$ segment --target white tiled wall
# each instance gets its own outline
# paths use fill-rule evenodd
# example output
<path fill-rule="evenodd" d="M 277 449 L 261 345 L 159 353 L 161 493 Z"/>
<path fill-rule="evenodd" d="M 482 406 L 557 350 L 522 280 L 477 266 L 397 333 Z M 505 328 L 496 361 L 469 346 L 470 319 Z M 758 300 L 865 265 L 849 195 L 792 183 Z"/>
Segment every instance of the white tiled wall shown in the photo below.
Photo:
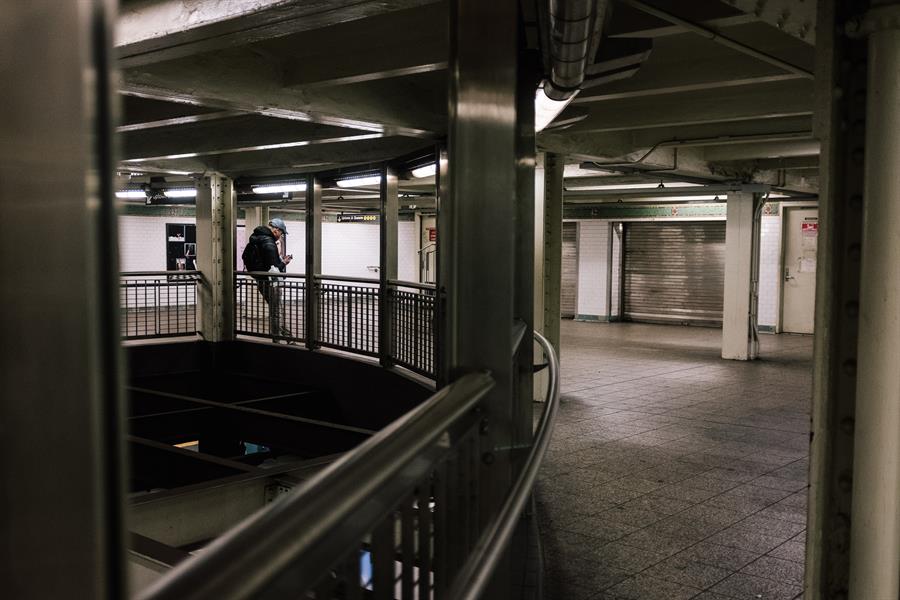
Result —
<path fill-rule="evenodd" d="M 379 264 L 379 226 L 375 224 L 325 222 L 322 226 L 323 233 L 322 248 L 322 273 L 332 275 L 374 278 L 378 276 L 377 272 L 368 270 L 366 266 Z M 167 223 L 195 223 L 195 217 L 155 216 L 120 216 L 119 221 L 120 259 L 120 271 L 160 271 L 166 269 L 165 227 Z M 411 221 L 403 221 L 398 224 L 398 275 L 401 280 L 416 281 L 418 265 L 415 223 Z M 289 233 L 287 240 L 287 253 L 293 255 L 293 260 L 288 266 L 287 272 L 303 274 L 305 267 L 305 222 L 284 219 Z M 249 234 L 244 227 L 238 227 L 235 242 L 238 267 L 241 268 L 240 257 Z M 243 225 L 242 219 L 238 224 Z"/>
<path fill-rule="evenodd" d="M 118 221 L 119 229 L 119 253 L 120 271 L 166 271 L 166 239 L 165 235 L 167 223 L 194 224 L 196 218 L 183 216 L 120 216 Z"/>
<path fill-rule="evenodd" d="M 608 236 L 609 226 L 607 221 L 595 220 L 583 220 L 578 222 L 579 226 L 578 237 L 578 268 L 577 315 L 589 318 L 594 317 L 605 318 L 607 313 L 606 301 Z"/>
<path fill-rule="evenodd" d="M 763 215 L 761 226 L 759 299 L 758 316 L 759 325 L 773 328 L 778 324 L 781 269 L 781 243 L 782 227 L 780 215 Z"/>

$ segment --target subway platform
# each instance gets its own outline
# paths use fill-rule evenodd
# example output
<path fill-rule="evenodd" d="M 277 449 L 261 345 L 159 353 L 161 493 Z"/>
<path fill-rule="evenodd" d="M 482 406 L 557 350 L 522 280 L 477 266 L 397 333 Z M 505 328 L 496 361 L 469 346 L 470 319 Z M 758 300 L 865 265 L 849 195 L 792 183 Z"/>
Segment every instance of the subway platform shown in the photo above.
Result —
<path fill-rule="evenodd" d="M 562 329 L 562 406 L 536 492 L 546 574 L 545 597 L 551 600 L 724 600 L 736 598 L 786 600 L 802 598 L 806 518 L 812 337 L 768 334 L 761 339 L 761 359 L 747 363 L 720 359 L 721 330 L 635 324 L 598 324 L 564 321 Z"/>

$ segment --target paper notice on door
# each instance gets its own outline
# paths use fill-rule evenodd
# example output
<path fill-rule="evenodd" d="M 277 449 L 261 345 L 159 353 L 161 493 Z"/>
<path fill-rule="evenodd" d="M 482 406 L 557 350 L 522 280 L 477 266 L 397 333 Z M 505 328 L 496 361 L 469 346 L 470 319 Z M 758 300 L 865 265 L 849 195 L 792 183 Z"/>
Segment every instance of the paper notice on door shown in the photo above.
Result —
<path fill-rule="evenodd" d="M 814 257 L 811 258 L 808 257 L 800 259 L 799 271 L 802 273 L 814 273 L 816 270 L 817 259 Z"/>
<path fill-rule="evenodd" d="M 805 219 L 801 226 L 802 249 L 805 251 L 815 251 L 817 246 L 818 228 L 818 221 L 817 217 Z M 815 269 L 815 264 L 813 264 L 813 272 Z"/>

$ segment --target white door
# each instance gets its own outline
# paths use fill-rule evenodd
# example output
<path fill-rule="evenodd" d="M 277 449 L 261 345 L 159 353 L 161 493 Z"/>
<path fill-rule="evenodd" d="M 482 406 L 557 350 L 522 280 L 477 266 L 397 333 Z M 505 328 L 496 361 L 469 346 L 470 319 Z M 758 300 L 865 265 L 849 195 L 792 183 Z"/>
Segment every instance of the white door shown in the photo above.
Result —
<path fill-rule="evenodd" d="M 784 332 L 809 334 L 813 333 L 814 323 L 815 288 L 817 261 L 818 223 L 818 210 L 814 208 L 785 208 L 785 247 L 783 269 L 783 314 L 782 328 Z"/>

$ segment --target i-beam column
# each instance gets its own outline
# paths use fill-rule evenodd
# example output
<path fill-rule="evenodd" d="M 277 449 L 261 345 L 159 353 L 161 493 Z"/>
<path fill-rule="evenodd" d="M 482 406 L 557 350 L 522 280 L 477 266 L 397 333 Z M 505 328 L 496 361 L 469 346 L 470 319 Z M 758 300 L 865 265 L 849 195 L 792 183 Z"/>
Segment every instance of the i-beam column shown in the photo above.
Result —
<path fill-rule="evenodd" d="M 814 130 L 821 143 L 820 167 L 818 264 L 816 282 L 816 292 L 809 506 L 806 549 L 805 594 L 808 598 L 847 599 L 849 582 L 854 442 L 859 326 L 860 243 L 862 226 L 864 147 L 867 128 L 866 112 L 867 44 L 865 40 L 847 36 L 847 25 L 864 11 L 867 3 L 838 0 L 820 0 L 817 6 L 815 99 Z"/>
<path fill-rule="evenodd" d="M 451 5 L 449 111 L 447 194 L 441 196 L 439 233 L 441 238 L 440 281 L 446 288 L 445 336 L 442 340 L 450 381 L 472 371 L 488 370 L 496 384 L 482 403 L 486 425 L 481 443 L 484 468 L 479 497 L 479 518 L 483 524 L 495 516 L 510 488 L 514 474 L 514 446 L 523 427 L 518 421 L 525 413 L 520 403 L 531 403 L 530 386 L 526 395 L 525 377 L 530 382 L 532 373 L 521 368 L 522 361 L 532 358 L 533 277 L 533 145 L 524 144 L 524 137 L 533 137 L 533 116 L 518 113 L 518 2 L 485 2 L 481 0 L 455 0 Z M 492 588 L 484 597 L 504 597 L 508 592 L 508 568 L 499 567 Z M 516 197 L 526 183 L 532 193 Z M 527 280 L 527 298 L 521 297 Z M 535 87 L 529 93 L 532 106 Z M 523 224 L 525 211 L 531 214 Z"/>
<path fill-rule="evenodd" d="M 384 166 L 381 171 L 380 198 L 380 211 L 379 300 L 379 359 L 382 366 L 386 367 L 392 365 L 391 352 L 393 320 L 389 282 L 397 279 L 398 265 L 398 212 L 399 208 L 398 191 L 398 181 L 396 170 L 390 166 Z"/>
<path fill-rule="evenodd" d="M 234 338 L 234 287 L 235 221 L 236 206 L 232 179 L 216 174 L 199 178 L 196 183 L 197 265 L 202 277 L 199 302 L 200 314 L 200 333 L 206 341 L 217 342 Z"/>
<path fill-rule="evenodd" d="M 863 28 L 868 34 L 868 87 L 866 121 L 873 124 L 866 132 L 859 316 L 859 340 L 856 405 L 850 577 L 850 599 L 900 598 L 900 367 L 900 219 L 900 38 L 900 3 L 885 4 L 870 9 L 863 21 Z"/>
<path fill-rule="evenodd" d="M 321 275 L 321 242 L 322 220 L 322 194 L 321 181 L 313 173 L 307 177 L 306 185 L 305 208 L 306 245 L 305 260 L 305 321 L 306 347 L 314 350 L 318 346 L 319 300 L 317 276 Z"/>

